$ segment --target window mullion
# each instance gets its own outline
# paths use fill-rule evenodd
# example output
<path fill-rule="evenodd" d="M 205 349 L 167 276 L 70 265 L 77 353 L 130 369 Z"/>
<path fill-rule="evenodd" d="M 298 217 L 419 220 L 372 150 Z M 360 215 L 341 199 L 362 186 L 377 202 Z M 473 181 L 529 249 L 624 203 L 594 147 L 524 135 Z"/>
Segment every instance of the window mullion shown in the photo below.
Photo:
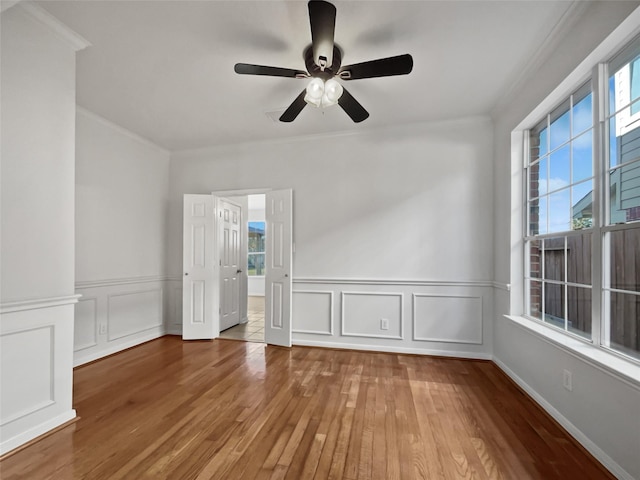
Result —
<path fill-rule="evenodd" d="M 593 120 L 594 130 L 593 141 L 594 181 L 592 198 L 593 218 L 592 250 L 591 254 L 592 272 L 592 338 L 594 345 L 602 345 L 605 338 L 606 326 L 608 315 L 603 307 L 604 300 L 603 285 L 603 239 L 602 228 L 605 224 L 606 218 L 606 193 L 607 189 L 605 180 L 608 155 L 607 141 L 608 129 L 607 119 L 608 103 L 607 78 L 606 64 L 599 64 L 593 68 Z"/>

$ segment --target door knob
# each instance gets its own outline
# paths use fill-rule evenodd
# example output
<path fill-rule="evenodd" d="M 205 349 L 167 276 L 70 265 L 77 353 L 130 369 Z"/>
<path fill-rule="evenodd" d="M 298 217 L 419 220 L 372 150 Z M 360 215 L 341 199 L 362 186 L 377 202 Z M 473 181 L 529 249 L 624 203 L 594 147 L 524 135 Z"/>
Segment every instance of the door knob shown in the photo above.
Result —
<path fill-rule="evenodd" d="M 240 269 L 238 269 L 236 273 L 242 273 L 242 270 Z"/>
<path fill-rule="evenodd" d="M 185 276 L 188 276 L 188 272 L 187 273 L 186 271 Z"/>

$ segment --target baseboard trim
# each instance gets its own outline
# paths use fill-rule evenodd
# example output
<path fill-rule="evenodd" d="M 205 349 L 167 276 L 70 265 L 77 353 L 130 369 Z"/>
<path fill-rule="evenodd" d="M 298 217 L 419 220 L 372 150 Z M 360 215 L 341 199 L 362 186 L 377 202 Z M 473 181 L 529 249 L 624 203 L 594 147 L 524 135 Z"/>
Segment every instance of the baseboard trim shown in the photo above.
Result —
<path fill-rule="evenodd" d="M 499 359 L 494 356 L 492 360 L 504 373 L 530 397 L 583 447 L 598 461 L 617 478 L 623 480 L 636 480 L 599 447 L 593 442 L 580 430 L 565 417 L 543 397 L 539 394 L 525 382 Z"/>
<path fill-rule="evenodd" d="M 72 408 L 71 410 L 57 416 L 45 422 L 33 427 L 26 431 L 1 443 L 0 446 L 0 460 L 14 453 L 23 446 L 33 443 L 46 436 L 66 426 L 76 418 L 76 411 Z"/>
<path fill-rule="evenodd" d="M 75 415 L 75 417 L 50 430 L 15 448 L 0 456 L 0 462 L 8 458 L 30 446 L 59 431 L 60 431 L 76 423 L 81 418 Z"/>
<path fill-rule="evenodd" d="M 478 352 L 452 351 L 403 347 L 397 347 L 359 344 L 313 341 L 298 339 L 293 339 L 292 345 L 325 348 L 367 351 L 386 353 L 393 353 L 432 356 L 457 358 L 479 360 L 492 360 L 492 355 L 488 353 Z"/>
<path fill-rule="evenodd" d="M 91 352 L 85 355 L 80 355 L 74 356 L 74 360 L 73 367 L 78 367 L 103 358 L 137 346 L 147 342 L 167 335 L 167 332 L 165 328 L 161 328 L 161 330 L 147 333 L 133 338 L 129 338 L 127 341 L 119 342 L 115 345 L 109 345 L 105 348 L 98 351 Z M 153 327 L 154 329 L 159 327 Z"/>

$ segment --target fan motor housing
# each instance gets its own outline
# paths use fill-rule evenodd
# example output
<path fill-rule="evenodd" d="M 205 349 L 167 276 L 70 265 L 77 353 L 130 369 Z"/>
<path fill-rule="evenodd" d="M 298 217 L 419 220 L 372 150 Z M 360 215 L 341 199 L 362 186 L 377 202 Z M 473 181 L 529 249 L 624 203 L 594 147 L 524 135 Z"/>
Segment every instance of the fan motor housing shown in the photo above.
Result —
<path fill-rule="evenodd" d="M 337 75 L 341 65 L 341 51 L 339 47 L 334 44 L 333 53 L 333 62 L 331 66 L 326 66 L 323 71 L 321 67 L 316 64 L 314 60 L 313 49 L 312 44 L 304 50 L 304 58 L 307 71 L 313 77 L 318 77 L 325 81 Z"/>

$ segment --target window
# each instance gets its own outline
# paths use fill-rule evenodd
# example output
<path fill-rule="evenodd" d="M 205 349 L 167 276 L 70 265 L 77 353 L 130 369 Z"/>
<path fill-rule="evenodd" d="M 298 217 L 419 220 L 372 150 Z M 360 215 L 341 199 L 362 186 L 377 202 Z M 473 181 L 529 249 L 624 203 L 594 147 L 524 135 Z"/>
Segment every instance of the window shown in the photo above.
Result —
<path fill-rule="evenodd" d="M 265 222 L 248 222 L 248 276 L 264 276 L 265 254 Z"/>
<path fill-rule="evenodd" d="M 526 136 L 525 166 L 527 219 L 524 239 L 525 253 L 525 312 L 529 317 L 580 337 L 602 347 L 640 360 L 640 39 L 630 44 L 608 63 L 595 68 L 593 78 L 578 88 L 529 130 Z"/>

